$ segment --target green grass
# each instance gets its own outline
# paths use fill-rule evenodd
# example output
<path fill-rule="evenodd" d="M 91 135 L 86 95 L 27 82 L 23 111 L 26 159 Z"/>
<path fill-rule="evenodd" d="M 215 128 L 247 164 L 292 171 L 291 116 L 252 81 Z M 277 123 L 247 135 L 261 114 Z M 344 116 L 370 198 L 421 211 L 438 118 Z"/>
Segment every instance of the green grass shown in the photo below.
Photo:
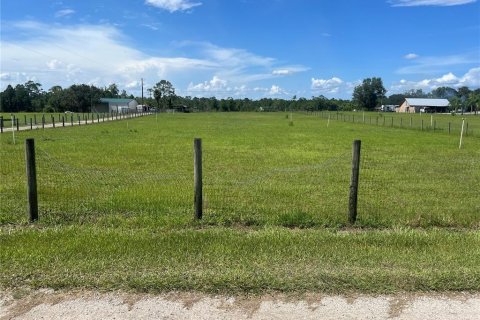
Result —
<path fill-rule="evenodd" d="M 203 138 L 205 211 L 204 225 L 232 226 L 341 227 L 346 225 L 351 159 L 351 144 L 354 139 L 362 139 L 362 162 L 361 166 L 358 225 L 371 228 L 402 227 L 440 227 L 479 228 L 480 199 L 477 192 L 480 181 L 480 138 L 465 137 L 464 148 L 458 150 L 458 137 L 433 133 L 332 121 L 328 126 L 324 119 L 298 114 L 294 115 L 293 124 L 282 114 L 241 113 L 237 114 L 166 114 L 93 126 L 30 131 L 17 134 L 18 143 L 13 145 L 11 135 L 3 134 L 0 141 L 1 179 L 0 192 L 6 204 L 0 207 L 0 223 L 25 223 L 24 137 L 36 137 L 41 224 L 47 225 L 89 223 L 141 226 L 145 224 L 168 228 L 188 226 L 191 222 L 193 200 L 193 138 Z"/>
<path fill-rule="evenodd" d="M 163 114 L 90 126 L 18 132 L 15 145 L 10 134 L 0 134 L 0 287 L 22 286 L 63 288 L 120 289 L 143 291 L 193 290 L 207 292 L 347 292 L 386 293 L 402 291 L 480 291 L 480 196 L 480 139 L 472 134 L 465 137 L 463 149 L 458 148 L 458 136 L 429 131 L 411 130 L 324 119 L 303 114 L 294 114 L 292 122 L 282 113 L 203 113 L 199 114 Z M 34 226 L 27 223 L 24 151 L 24 140 L 34 136 L 37 149 L 40 219 Z M 348 192 L 351 167 L 351 148 L 353 139 L 362 139 L 358 220 L 355 227 L 347 227 Z M 203 221 L 193 221 L 193 140 L 196 136 L 203 139 L 205 211 Z"/>
<path fill-rule="evenodd" d="M 332 121 L 341 121 L 374 126 L 397 128 L 408 130 L 416 130 L 454 135 L 459 136 L 461 131 L 463 119 L 465 120 L 464 127 L 464 135 L 471 136 L 480 137 L 480 114 L 467 114 L 461 115 L 460 113 L 454 114 L 413 114 L 385 112 L 339 112 L 326 111 L 309 114 L 328 119 L 329 115 Z"/>
<path fill-rule="evenodd" d="M 130 230 L 75 226 L 62 228 L 5 230 L 0 234 L 1 260 L 0 286 L 13 287 L 21 285 L 36 288 L 47 287 L 67 289 L 78 288 L 109 290 L 119 289 L 146 292 L 160 292 L 174 290 L 189 290 L 213 293 L 261 293 L 277 291 L 288 292 L 309 292 L 346 293 L 350 292 L 387 293 L 402 291 L 478 291 L 480 287 L 480 239 L 478 232 L 467 232 L 403 230 L 352 233 L 323 230 L 293 230 L 274 228 L 255 230 L 236 230 L 219 228 L 199 230 L 190 229 L 155 233 L 150 230 Z"/>

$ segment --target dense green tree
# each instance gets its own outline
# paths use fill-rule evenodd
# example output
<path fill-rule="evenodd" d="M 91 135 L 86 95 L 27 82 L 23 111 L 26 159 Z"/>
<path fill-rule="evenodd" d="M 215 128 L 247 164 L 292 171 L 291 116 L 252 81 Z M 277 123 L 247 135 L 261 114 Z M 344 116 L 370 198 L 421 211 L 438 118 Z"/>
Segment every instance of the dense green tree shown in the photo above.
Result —
<path fill-rule="evenodd" d="M 0 111 L 3 112 L 14 112 L 18 110 L 16 110 L 15 93 L 15 89 L 10 85 L 8 85 L 4 92 L 3 91 L 0 95 Z"/>
<path fill-rule="evenodd" d="M 449 87 L 439 87 L 433 90 L 432 89 L 431 96 L 434 98 L 449 99 L 458 95 L 457 91 L 453 88 Z"/>
<path fill-rule="evenodd" d="M 374 77 L 372 78 L 368 78 L 363 80 L 362 84 L 355 87 L 353 94 L 353 102 L 361 109 L 372 110 L 380 104 L 381 104 L 381 100 L 385 97 L 386 90 L 383 85 L 382 79 Z"/>
<path fill-rule="evenodd" d="M 163 100 L 167 100 L 168 104 L 168 107 L 171 108 L 172 104 L 172 100 L 175 95 L 175 90 L 172 84 L 167 80 L 162 80 L 156 84 L 152 89 L 154 98 L 157 103 L 157 107 L 160 108 L 160 101 Z"/>
<path fill-rule="evenodd" d="M 15 112 L 24 111 L 31 111 L 32 109 L 32 103 L 31 98 L 28 91 L 25 87 L 25 86 L 21 84 L 17 84 L 15 87 L 15 107 L 13 111 Z"/>
<path fill-rule="evenodd" d="M 424 93 L 422 89 L 413 89 L 406 91 L 404 94 L 406 98 L 427 98 L 430 96 L 426 93 Z"/>
<path fill-rule="evenodd" d="M 119 91 L 118 86 L 114 83 L 112 84 L 111 84 L 106 88 L 104 90 L 103 97 L 106 98 L 119 98 Z"/>
<path fill-rule="evenodd" d="M 384 102 L 384 104 L 389 105 L 401 105 L 405 100 L 405 98 L 410 97 L 405 94 L 392 94 L 394 95 L 390 95 Z"/>
<path fill-rule="evenodd" d="M 476 89 L 478 90 L 472 91 L 470 92 L 466 101 L 466 105 L 470 112 L 475 112 L 476 115 L 477 113 L 477 112 L 480 108 L 480 89 Z"/>

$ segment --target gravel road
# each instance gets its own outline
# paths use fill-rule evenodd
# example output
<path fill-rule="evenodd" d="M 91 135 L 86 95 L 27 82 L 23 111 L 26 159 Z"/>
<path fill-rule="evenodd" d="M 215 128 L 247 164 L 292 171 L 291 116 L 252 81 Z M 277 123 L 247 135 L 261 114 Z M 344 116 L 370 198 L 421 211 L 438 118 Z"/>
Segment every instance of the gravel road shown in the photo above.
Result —
<path fill-rule="evenodd" d="M 383 295 L 376 296 L 362 295 L 339 296 L 316 294 L 306 294 L 301 296 L 273 295 L 244 297 L 234 296 L 212 296 L 193 293 L 172 293 L 156 295 L 138 294 L 119 292 L 103 293 L 88 291 L 67 292 L 48 290 L 33 291 L 24 289 L 19 289 L 12 291 L 0 291 L 0 319 L 80 319 L 84 320 L 113 319 L 119 320 L 126 319 L 337 319 L 409 319 L 436 320 L 447 319 L 480 320 L 480 293 L 413 294 Z"/>

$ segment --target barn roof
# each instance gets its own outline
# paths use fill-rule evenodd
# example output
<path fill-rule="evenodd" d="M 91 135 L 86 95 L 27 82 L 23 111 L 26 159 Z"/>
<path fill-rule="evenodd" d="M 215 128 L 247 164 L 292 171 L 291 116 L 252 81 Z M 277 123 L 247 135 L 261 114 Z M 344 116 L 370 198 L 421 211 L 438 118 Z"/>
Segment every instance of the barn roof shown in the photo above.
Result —
<path fill-rule="evenodd" d="M 406 98 L 407 103 L 411 106 L 430 107 L 448 107 L 450 102 L 446 99 L 431 99 L 411 98 Z"/>
<path fill-rule="evenodd" d="M 127 104 L 134 100 L 135 99 L 131 99 L 113 98 L 100 98 L 100 101 L 104 103 L 125 103 Z"/>

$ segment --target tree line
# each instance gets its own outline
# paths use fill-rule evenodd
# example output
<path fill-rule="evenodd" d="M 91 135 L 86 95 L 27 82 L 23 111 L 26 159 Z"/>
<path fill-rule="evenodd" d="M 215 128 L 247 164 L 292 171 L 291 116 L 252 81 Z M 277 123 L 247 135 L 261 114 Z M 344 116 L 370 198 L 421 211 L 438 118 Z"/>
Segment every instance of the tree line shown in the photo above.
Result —
<path fill-rule="evenodd" d="M 187 108 L 191 110 L 204 111 L 232 112 L 241 111 L 315 111 L 328 110 L 335 111 L 374 110 L 382 105 L 401 105 L 406 97 L 415 98 L 444 98 L 450 101 L 451 108 L 455 110 L 460 109 L 475 111 L 480 107 L 480 89 L 471 90 L 467 87 L 461 87 L 457 89 L 449 87 L 439 87 L 426 94 L 421 90 L 412 90 L 399 94 L 393 94 L 387 97 L 381 78 L 367 78 L 353 90 L 352 100 L 328 98 L 322 95 L 308 98 L 294 96 L 290 99 L 271 98 L 253 99 L 245 98 L 239 99 L 229 98 L 177 96 L 172 84 L 166 80 L 159 81 L 151 88 L 147 89 L 147 97 L 135 97 L 124 90 L 120 90 L 116 84 L 112 84 L 107 87 L 100 88 L 92 85 L 76 84 L 66 88 L 55 86 L 45 91 L 40 83 L 28 80 L 25 84 L 18 84 L 13 88 L 10 84 L 0 95 L 0 112 L 62 112 L 66 111 L 79 112 L 91 112 L 94 106 L 99 103 L 100 98 L 126 98 L 135 99 L 139 102 L 160 109 Z"/>

